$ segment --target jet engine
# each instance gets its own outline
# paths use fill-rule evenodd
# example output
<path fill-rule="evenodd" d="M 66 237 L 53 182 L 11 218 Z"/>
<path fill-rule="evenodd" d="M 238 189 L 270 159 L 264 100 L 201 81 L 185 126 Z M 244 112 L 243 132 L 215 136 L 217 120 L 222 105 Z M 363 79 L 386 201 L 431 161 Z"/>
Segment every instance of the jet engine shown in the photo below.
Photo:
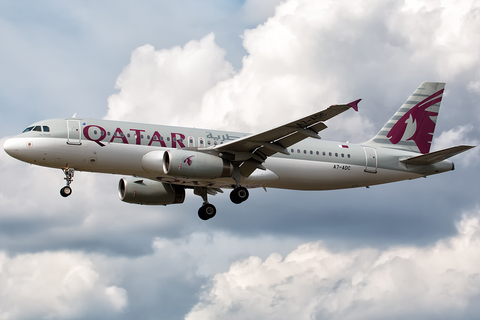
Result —
<path fill-rule="evenodd" d="M 193 178 L 202 179 L 214 179 L 224 177 L 232 177 L 233 166 L 230 162 L 215 155 L 200 152 L 176 149 L 178 150 L 158 151 L 153 151 L 146 154 L 142 159 L 142 166 L 147 172 L 164 174 L 175 177 Z M 163 157 L 160 162 L 160 155 Z"/>
<path fill-rule="evenodd" d="M 118 190 L 120 199 L 125 202 L 134 204 L 157 205 L 166 205 L 179 203 L 183 203 L 185 198 L 185 190 L 183 187 L 164 183 L 147 179 L 135 178 L 122 178 L 119 182 Z"/>

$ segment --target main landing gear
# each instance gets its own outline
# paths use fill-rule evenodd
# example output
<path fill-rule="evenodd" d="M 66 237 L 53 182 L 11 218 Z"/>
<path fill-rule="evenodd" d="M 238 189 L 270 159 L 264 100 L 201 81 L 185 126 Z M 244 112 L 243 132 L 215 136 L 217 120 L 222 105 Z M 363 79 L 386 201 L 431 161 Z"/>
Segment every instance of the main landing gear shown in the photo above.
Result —
<path fill-rule="evenodd" d="M 72 168 L 64 168 L 66 169 L 62 169 L 65 175 L 66 184 L 67 185 L 60 190 L 60 194 L 64 197 L 67 197 L 71 195 L 72 191 L 70 184 L 72 183 L 74 175 L 74 171 L 76 171 Z"/>
<path fill-rule="evenodd" d="M 216 192 L 209 191 L 207 187 L 194 187 L 194 194 L 201 196 L 204 202 L 202 206 L 199 208 L 198 213 L 199 218 L 203 220 L 208 220 L 212 218 L 216 215 L 216 210 L 215 206 L 209 203 L 207 197 L 208 193 L 215 194 Z M 249 196 L 248 190 L 244 187 L 239 186 L 233 190 L 230 194 L 230 198 L 233 203 L 239 204 L 247 200 Z"/>
<path fill-rule="evenodd" d="M 194 190 L 194 194 L 201 196 L 204 202 L 202 206 L 199 208 L 198 213 L 199 218 L 203 220 L 208 220 L 212 218 L 216 215 L 216 210 L 215 206 L 209 203 L 207 198 L 208 192 L 207 188 L 205 187 L 195 187 Z"/>
<path fill-rule="evenodd" d="M 239 204 L 247 200 L 249 196 L 249 194 L 248 190 L 244 187 L 238 187 L 231 191 L 230 196 L 231 201 L 236 204 Z"/>

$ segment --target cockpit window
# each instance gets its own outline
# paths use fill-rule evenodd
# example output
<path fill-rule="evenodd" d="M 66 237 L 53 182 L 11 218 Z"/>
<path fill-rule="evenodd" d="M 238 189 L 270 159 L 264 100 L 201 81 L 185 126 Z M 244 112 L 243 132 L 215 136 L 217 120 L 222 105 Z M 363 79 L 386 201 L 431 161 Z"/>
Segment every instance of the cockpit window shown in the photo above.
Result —
<path fill-rule="evenodd" d="M 22 133 L 33 131 L 40 132 L 42 132 L 42 128 L 44 133 L 45 132 L 50 132 L 50 130 L 49 126 L 42 126 L 38 125 L 36 126 L 31 126 L 26 128 Z"/>

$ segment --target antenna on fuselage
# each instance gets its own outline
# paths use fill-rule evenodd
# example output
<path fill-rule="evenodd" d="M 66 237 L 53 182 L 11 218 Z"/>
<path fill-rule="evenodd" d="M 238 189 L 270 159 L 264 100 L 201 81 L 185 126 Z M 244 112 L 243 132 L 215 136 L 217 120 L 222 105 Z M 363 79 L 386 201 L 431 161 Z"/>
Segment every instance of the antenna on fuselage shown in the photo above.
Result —
<path fill-rule="evenodd" d="M 72 117 L 72 118 L 76 118 L 76 114 L 77 116 L 76 112 Z"/>

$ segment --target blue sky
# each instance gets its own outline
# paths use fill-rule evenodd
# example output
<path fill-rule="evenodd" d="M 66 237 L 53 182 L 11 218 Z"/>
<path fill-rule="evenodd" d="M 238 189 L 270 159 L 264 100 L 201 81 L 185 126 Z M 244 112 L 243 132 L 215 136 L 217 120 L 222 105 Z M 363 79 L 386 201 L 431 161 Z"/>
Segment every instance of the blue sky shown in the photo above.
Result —
<path fill-rule="evenodd" d="M 85 319 L 89 318 L 142 319 L 240 319 L 257 318 L 276 319 L 345 318 L 358 319 L 412 317 L 473 319 L 478 314 L 480 219 L 480 151 L 476 148 L 453 159 L 457 170 L 437 176 L 364 189 L 317 192 L 277 190 L 252 190 L 249 200 L 240 206 L 232 205 L 227 194 L 211 197 L 219 213 L 206 224 L 195 214 L 202 200 L 189 192 L 185 204 L 162 207 L 135 206 L 120 202 L 116 190 L 119 176 L 77 172 L 73 184 L 74 194 L 65 200 L 57 192 L 64 184 L 62 171 L 23 164 L 1 152 L 0 162 L 0 319 Z M 264 130 L 331 105 L 361 98 L 360 113 L 348 112 L 330 121 L 321 138 L 361 143 L 374 135 L 423 80 L 447 82 L 432 149 L 436 150 L 460 144 L 477 144 L 480 139 L 478 103 L 480 92 L 479 2 L 472 1 L 287 1 L 262 0 L 256 1 L 201 1 L 79 2 L 45 1 L 1 2 L 0 7 L 0 106 L 1 110 L 0 143 L 40 119 L 80 116 L 246 131 Z"/>

